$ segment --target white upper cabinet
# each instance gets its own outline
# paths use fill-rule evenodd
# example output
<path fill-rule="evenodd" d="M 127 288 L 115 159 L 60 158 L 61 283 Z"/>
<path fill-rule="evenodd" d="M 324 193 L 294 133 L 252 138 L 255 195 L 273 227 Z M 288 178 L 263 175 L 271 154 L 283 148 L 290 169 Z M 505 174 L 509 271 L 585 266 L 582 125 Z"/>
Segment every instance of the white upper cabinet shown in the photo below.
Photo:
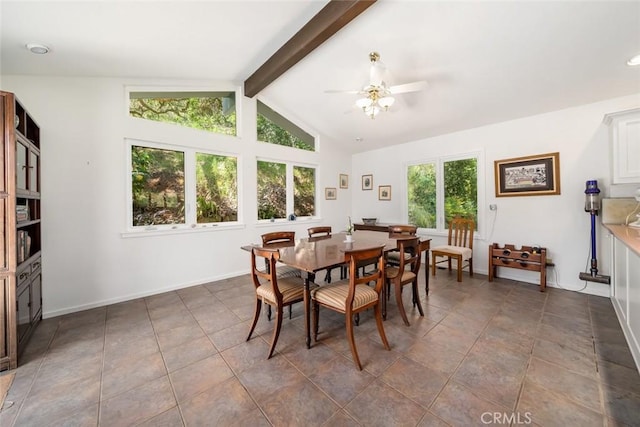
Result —
<path fill-rule="evenodd" d="M 612 154 L 612 184 L 640 183 L 640 108 L 634 109 L 607 114 L 605 114 L 603 122 L 610 127 L 610 135 Z"/>

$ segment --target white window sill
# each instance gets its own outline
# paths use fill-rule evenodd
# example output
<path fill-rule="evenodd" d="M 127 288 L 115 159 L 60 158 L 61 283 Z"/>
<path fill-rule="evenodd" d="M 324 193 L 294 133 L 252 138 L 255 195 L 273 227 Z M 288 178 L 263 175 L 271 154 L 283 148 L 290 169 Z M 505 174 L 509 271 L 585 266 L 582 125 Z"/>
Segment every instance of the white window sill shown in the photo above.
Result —
<path fill-rule="evenodd" d="M 244 224 L 236 223 L 231 224 L 207 224 L 191 226 L 183 225 L 176 225 L 175 227 L 159 226 L 158 227 L 152 226 L 142 228 L 139 230 L 132 230 L 121 233 L 121 237 L 126 238 L 148 237 L 179 234 L 183 234 L 209 232 L 234 230 L 247 228 Z"/>

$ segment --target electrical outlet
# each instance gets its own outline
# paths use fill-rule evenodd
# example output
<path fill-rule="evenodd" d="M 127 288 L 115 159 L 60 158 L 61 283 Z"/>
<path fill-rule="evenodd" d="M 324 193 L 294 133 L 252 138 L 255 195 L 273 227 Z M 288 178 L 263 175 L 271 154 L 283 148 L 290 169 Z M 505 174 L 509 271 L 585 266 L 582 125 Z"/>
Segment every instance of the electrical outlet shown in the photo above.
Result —
<path fill-rule="evenodd" d="M 492 211 L 496 211 L 497 209 L 497 205 L 495 204 L 491 204 L 490 203 L 489 208 Z"/>

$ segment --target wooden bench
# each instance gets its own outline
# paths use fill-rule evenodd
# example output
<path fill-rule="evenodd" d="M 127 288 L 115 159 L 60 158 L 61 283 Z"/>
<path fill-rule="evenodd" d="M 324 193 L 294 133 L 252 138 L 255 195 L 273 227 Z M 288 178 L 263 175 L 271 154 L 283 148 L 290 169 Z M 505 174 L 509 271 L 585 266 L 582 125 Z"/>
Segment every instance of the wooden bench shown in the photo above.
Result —
<path fill-rule="evenodd" d="M 491 282 L 496 275 L 496 267 L 504 267 L 525 270 L 540 272 L 540 291 L 544 292 L 546 285 L 546 269 L 547 265 L 546 254 L 546 248 L 523 246 L 519 249 L 510 244 L 506 244 L 502 248 L 498 243 L 489 244 L 489 281 Z"/>

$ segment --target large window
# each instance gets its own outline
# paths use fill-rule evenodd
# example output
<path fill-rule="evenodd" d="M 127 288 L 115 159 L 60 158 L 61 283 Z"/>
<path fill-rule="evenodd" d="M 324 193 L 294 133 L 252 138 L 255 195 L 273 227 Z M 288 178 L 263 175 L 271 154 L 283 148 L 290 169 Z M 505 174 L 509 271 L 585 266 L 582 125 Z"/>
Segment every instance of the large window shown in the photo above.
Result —
<path fill-rule="evenodd" d="M 431 161 L 414 164 L 407 166 L 407 209 L 409 222 L 422 228 L 437 229 L 442 230 L 447 228 L 451 219 L 457 216 L 473 218 L 478 225 L 478 155 L 464 157 L 435 159 Z"/>
<path fill-rule="evenodd" d="M 310 217 L 315 215 L 316 182 L 315 177 L 315 167 L 303 166 L 277 162 L 257 160 L 257 186 L 258 220 L 282 219 L 287 218 L 289 213 L 293 213 L 297 217 Z"/>
<path fill-rule="evenodd" d="M 257 138 L 259 141 L 292 147 L 309 151 L 315 151 L 315 138 L 290 121 L 261 102 L 257 100 Z"/>
<path fill-rule="evenodd" d="M 129 116 L 155 121 L 166 122 L 226 135 L 236 135 L 235 92 L 153 92 L 131 91 L 129 95 Z"/>
<path fill-rule="evenodd" d="M 238 196 L 237 157 L 227 156 L 176 147 L 161 147 L 130 140 L 131 152 L 131 227 L 175 228 L 180 225 L 201 225 L 234 222 L 238 220 Z"/>

